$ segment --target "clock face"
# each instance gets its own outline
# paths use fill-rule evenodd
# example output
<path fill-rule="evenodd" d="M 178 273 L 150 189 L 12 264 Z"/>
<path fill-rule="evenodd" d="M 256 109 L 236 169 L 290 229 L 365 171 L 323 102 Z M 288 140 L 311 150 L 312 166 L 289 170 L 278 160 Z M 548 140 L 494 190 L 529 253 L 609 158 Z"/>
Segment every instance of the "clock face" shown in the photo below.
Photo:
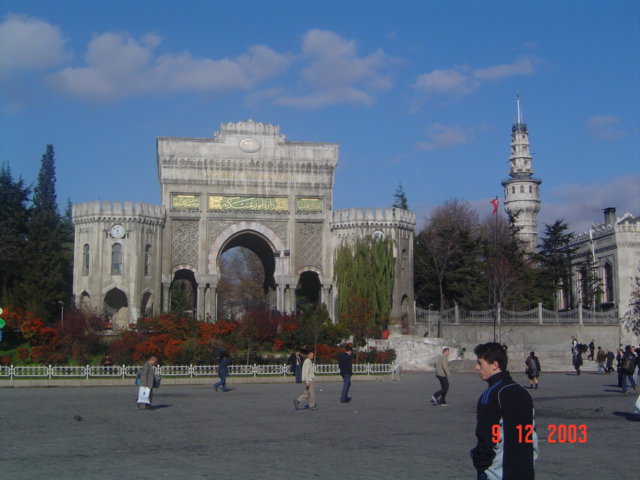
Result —
<path fill-rule="evenodd" d="M 385 234 L 381 231 L 379 230 L 377 230 L 372 233 L 373 240 L 382 240 L 385 238 Z"/>
<path fill-rule="evenodd" d="M 124 237 L 126 232 L 124 226 L 120 224 L 116 224 L 111 227 L 110 232 L 110 233 L 113 238 L 119 239 Z"/>

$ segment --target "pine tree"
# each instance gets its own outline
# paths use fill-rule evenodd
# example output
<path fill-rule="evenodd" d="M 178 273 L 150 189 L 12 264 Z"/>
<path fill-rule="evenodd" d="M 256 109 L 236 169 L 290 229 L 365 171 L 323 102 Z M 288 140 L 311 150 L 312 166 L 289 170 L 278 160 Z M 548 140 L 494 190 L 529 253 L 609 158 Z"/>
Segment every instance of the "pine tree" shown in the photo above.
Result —
<path fill-rule="evenodd" d="M 29 187 L 25 187 L 22 179 L 14 181 L 8 166 L 3 166 L 0 170 L 0 301 L 4 305 L 16 305 L 18 301 L 16 293 L 17 287 L 21 283 L 25 255 L 27 224 L 29 217 L 28 203 L 30 191 Z"/>
<path fill-rule="evenodd" d="M 61 226 L 62 221 L 57 209 L 57 203 L 55 187 L 55 158 L 53 146 L 48 144 L 42 157 L 40 170 L 32 201 L 32 212 L 28 227 L 27 255 L 25 265 L 25 276 L 22 289 L 23 297 L 23 304 L 27 309 L 49 321 L 54 319 L 60 307 L 58 303 L 63 302 L 67 305 L 71 297 L 69 286 L 65 281 L 65 257 L 62 246 L 63 240 L 63 234 Z"/>
<path fill-rule="evenodd" d="M 393 195 L 394 199 L 392 206 L 394 208 L 399 208 L 403 209 L 408 210 L 408 203 L 407 198 L 401 183 L 400 182 Z"/>
<path fill-rule="evenodd" d="M 540 264 L 541 274 L 542 280 L 546 285 L 554 299 L 554 309 L 557 310 L 558 306 L 557 296 L 560 295 L 563 297 L 564 308 L 572 308 L 574 301 L 572 291 L 572 285 L 571 268 L 572 262 L 571 258 L 576 249 L 569 246 L 573 233 L 567 232 L 568 226 L 562 219 L 558 219 L 551 225 L 545 224 L 545 231 L 537 257 Z"/>

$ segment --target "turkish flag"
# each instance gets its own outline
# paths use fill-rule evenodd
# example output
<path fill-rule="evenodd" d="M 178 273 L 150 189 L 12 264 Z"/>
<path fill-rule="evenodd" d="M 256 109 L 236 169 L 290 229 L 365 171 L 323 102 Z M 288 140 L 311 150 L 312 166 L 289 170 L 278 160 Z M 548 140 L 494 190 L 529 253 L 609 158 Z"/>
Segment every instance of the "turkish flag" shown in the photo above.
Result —
<path fill-rule="evenodd" d="M 499 202 L 498 197 L 493 198 L 490 202 L 492 205 L 493 206 L 492 215 L 494 215 L 496 214 L 498 210 Z"/>

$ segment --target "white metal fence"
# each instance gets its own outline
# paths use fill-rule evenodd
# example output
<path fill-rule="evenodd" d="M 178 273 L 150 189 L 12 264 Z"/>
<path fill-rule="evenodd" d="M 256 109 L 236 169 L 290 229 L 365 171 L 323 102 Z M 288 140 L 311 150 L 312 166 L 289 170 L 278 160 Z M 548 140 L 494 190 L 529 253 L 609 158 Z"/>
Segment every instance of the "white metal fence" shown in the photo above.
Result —
<path fill-rule="evenodd" d="M 0 366 L 0 379 L 41 378 L 51 379 L 72 378 L 94 379 L 101 378 L 135 378 L 141 366 L 124 365 L 120 366 L 52 366 L 15 366 Z M 263 376 L 284 376 L 292 374 L 289 365 L 276 364 L 264 365 L 253 364 L 253 365 L 236 364 L 228 367 L 230 376 L 256 377 Z M 185 365 L 181 366 L 166 365 L 156 367 L 156 374 L 167 377 L 213 377 L 218 375 L 217 365 Z M 389 364 L 353 364 L 353 375 L 384 375 L 393 373 L 393 366 Z M 335 375 L 339 374 L 338 364 L 315 364 L 315 371 L 316 375 Z"/>
<path fill-rule="evenodd" d="M 521 325 L 616 325 L 620 323 L 617 309 L 602 312 L 592 311 L 581 307 L 568 311 L 555 311 L 546 309 L 540 304 L 537 308 L 522 312 L 511 311 L 500 307 L 482 311 L 469 311 L 456 307 L 442 311 L 442 324 L 471 324 L 475 325 L 484 324 Z M 433 310 L 426 310 L 416 307 L 415 311 L 417 324 L 437 325 L 440 312 Z"/>

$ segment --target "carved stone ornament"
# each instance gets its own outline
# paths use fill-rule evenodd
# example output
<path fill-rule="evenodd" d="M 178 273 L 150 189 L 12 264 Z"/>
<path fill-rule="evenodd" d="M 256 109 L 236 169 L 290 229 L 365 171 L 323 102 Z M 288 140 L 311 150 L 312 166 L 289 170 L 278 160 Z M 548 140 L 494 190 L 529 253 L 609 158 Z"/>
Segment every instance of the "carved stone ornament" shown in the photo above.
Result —
<path fill-rule="evenodd" d="M 251 138 L 244 138 L 239 142 L 239 146 L 242 151 L 249 153 L 255 153 L 261 149 L 261 145 L 259 141 L 255 139 Z"/>

